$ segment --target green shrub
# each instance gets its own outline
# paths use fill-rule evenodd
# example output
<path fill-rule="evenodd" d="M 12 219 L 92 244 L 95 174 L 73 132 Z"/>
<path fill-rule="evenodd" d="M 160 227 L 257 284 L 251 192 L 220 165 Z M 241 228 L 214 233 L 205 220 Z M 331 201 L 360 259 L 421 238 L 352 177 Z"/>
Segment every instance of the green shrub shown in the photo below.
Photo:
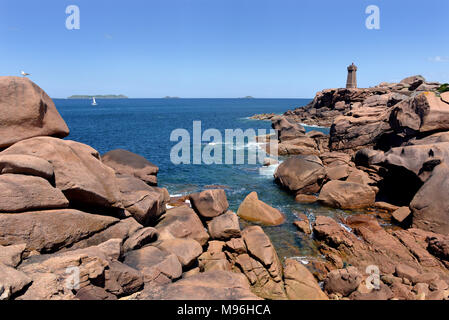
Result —
<path fill-rule="evenodd" d="M 449 91 L 449 84 L 447 83 L 445 83 L 441 85 L 437 90 L 437 91 L 441 93 Z"/>

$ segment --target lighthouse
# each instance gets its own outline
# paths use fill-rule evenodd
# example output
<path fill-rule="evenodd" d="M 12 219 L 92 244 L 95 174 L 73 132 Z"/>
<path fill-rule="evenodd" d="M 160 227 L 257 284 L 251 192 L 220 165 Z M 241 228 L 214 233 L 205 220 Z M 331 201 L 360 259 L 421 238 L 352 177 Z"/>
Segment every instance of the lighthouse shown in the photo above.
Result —
<path fill-rule="evenodd" d="M 346 88 L 357 88 L 357 79 L 356 74 L 357 70 L 357 66 L 353 65 L 355 64 L 353 63 L 346 69 L 348 69 L 348 73 L 347 80 Z"/>

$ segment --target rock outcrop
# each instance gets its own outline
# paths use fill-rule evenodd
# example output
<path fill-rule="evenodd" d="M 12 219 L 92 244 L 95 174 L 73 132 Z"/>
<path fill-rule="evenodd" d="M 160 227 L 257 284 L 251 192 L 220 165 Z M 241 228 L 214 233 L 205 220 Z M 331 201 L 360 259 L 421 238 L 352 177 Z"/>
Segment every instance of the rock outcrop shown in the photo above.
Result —
<path fill-rule="evenodd" d="M 66 137 L 70 132 L 66 124 L 59 114 L 51 98 L 40 88 L 26 77 L 0 77 L 0 149 L 6 148 L 15 143 L 22 140 L 38 136 L 52 136 L 60 138 Z"/>
<path fill-rule="evenodd" d="M 62 191 L 68 200 L 75 206 L 111 209 L 119 209 L 123 206 L 120 201 L 120 192 L 118 188 L 115 173 L 112 169 L 103 164 L 97 151 L 86 145 L 73 141 L 65 140 L 49 137 L 37 137 L 18 142 L 7 149 L 0 153 L 0 156 L 7 155 L 23 155 L 36 156 L 46 160 L 52 164 L 54 169 L 55 182 L 56 188 Z"/>
<path fill-rule="evenodd" d="M 102 162 L 113 169 L 114 169 L 117 174 L 121 175 L 125 175 L 134 176 L 148 184 L 153 186 L 157 185 L 157 176 L 159 169 L 158 167 L 143 157 L 128 151 L 120 149 L 116 149 L 108 152 L 101 157 Z"/>

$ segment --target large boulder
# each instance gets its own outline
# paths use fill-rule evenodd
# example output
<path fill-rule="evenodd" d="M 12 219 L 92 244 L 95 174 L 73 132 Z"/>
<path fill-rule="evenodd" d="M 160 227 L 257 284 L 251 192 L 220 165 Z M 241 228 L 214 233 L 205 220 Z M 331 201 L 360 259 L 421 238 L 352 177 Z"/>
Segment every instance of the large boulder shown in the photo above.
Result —
<path fill-rule="evenodd" d="M 285 117 L 276 117 L 272 119 L 272 128 L 275 129 L 278 134 L 278 137 L 281 142 L 288 140 L 294 139 L 299 137 L 303 137 L 305 134 L 305 130 L 300 124 L 293 121 Z"/>
<path fill-rule="evenodd" d="M 114 171 L 100 161 L 100 157 L 97 151 L 87 145 L 72 141 L 64 140 L 48 137 L 37 137 L 18 142 L 4 151 L 0 153 L 0 156 L 5 155 L 18 154 L 36 156 L 44 159 L 50 162 L 54 168 L 56 187 L 62 191 L 70 202 L 72 204 L 79 206 L 91 208 L 121 208 L 120 197 L 120 193 Z"/>
<path fill-rule="evenodd" d="M 221 189 L 212 189 L 210 190 L 206 190 L 199 193 L 195 193 L 190 195 L 190 199 L 192 206 L 197 213 L 202 217 L 208 219 L 213 218 L 222 214 L 226 212 L 229 206 L 226 195 L 225 190 Z"/>
<path fill-rule="evenodd" d="M 286 156 L 287 155 L 319 155 L 318 145 L 315 140 L 311 138 L 304 135 L 304 136 L 297 137 L 292 139 L 286 140 L 278 144 L 278 155 Z"/>
<path fill-rule="evenodd" d="M 275 249 L 268 237 L 260 226 L 252 226 L 245 228 L 242 232 L 242 236 L 246 249 L 247 253 L 241 254 L 236 257 L 235 263 L 245 274 L 249 280 L 254 292 L 260 297 L 268 299 L 286 299 L 286 294 L 283 285 L 283 269 Z"/>
<path fill-rule="evenodd" d="M 325 184 L 322 189 L 319 196 L 318 201 L 328 206 L 336 208 L 347 209 L 356 209 L 368 207 L 375 203 L 376 194 L 371 187 L 362 184 L 342 181 L 336 180 L 332 180 Z"/>
<path fill-rule="evenodd" d="M 41 209 L 67 208 L 69 202 L 61 191 L 53 187 L 48 181 L 38 177 L 14 174 L 2 174 L 0 177 L 0 212 L 6 213 L 27 211 Z"/>
<path fill-rule="evenodd" d="M 65 247 L 68 247 L 77 242 L 101 231 L 118 222 L 119 220 L 111 217 L 100 215 L 96 215 L 70 209 L 61 209 L 59 210 L 42 211 L 13 214 L 0 214 L 0 245 L 6 246 L 25 243 L 27 252 L 33 251 L 44 252 L 53 252 Z"/>
<path fill-rule="evenodd" d="M 201 246 L 196 240 L 186 238 L 186 239 L 175 238 L 173 239 L 167 239 L 162 241 L 156 245 L 158 248 L 169 253 L 176 255 L 181 264 L 185 269 L 193 265 L 198 257 L 202 254 L 203 251 Z"/>
<path fill-rule="evenodd" d="M 66 124 L 59 114 L 51 98 L 39 87 L 27 78 L 17 77 L 0 77 L 0 149 L 5 148 L 19 141 L 29 138 L 39 136 L 52 136 L 60 138 L 66 137 L 70 132 Z"/>
<path fill-rule="evenodd" d="M 318 283 L 315 279 L 312 273 L 305 267 L 301 263 L 294 259 L 288 259 L 285 261 L 284 274 L 285 289 L 287 295 L 290 300 L 328 300 L 328 298 L 324 292 L 321 289 Z"/>
<path fill-rule="evenodd" d="M 117 283 L 121 283 L 127 288 L 129 281 L 115 281 L 111 283 L 111 278 L 120 279 L 119 273 L 123 275 L 123 268 L 117 269 L 118 261 L 121 250 L 121 241 L 117 239 L 113 239 L 97 246 L 60 253 L 39 255 L 33 256 L 26 260 L 19 266 L 19 270 L 30 276 L 33 283 L 19 299 L 24 300 L 49 300 L 72 299 L 79 293 L 78 297 L 85 296 L 83 292 L 93 286 L 99 288 L 90 293 L 98 292 L 99 294 L 88 295 L 85 299 L 98 299 L 104 297 L 115 298 L 110 294 L 105 292 L 110 289 L 114 292 L 118 291 Z M 112 271 L 118 271 L 115 275 L 107 273 Z M 115 266 L 110 263 L 116 262 Z"/>
<path fill-rule="evenodd" d="M 203 225 L 197 214 L 190 208 L 186 206 L 182 206 L 167 210 L 155 227 L 158 231 L 160 235 L 159 239 L 182 238 L 189 238 L 198 241 L 202 246 L 206 244 L 209 237 L 209 235 Z"/>
<path fill-rule="evenodd" d="M 30 175 L 44 178 L 45 179 L 51 181 L 54 176 L 54 172 L 53 167 L 48 161 L 38 157 L 25 155 L 2 155 L 0 158 L 0 174 L 8 174 L 6 173 L 19 174 Z"/>
<path fill-rule="evenodd" d="M 123 253 L 133 250 L 139 249 L 144 246 L 157 240 L 158 236 L 158 233 L 156 229 L 151 227 L 144 227 L 133 218 L 129 217 L 130 218 L 123 219 L 104 230 L 93 234 L 86 238 L 73 244 L 69 249 L 77 249 L 86 248 L 91 246 L 95 246 L 112 239 L 120 239 L 123 244 L 122 249 Z"/>
<path fill-rule="evenodd" d="M 208 223 L 208 230 L 210 235 L 212 239 L 219 240 L 228 240 L 235 237 L 240 237 L 241 234 L 239 221 L 238 216 L 233 212 L 229 211 L 224 214 L 214 218 Z"/>
<path fill-rule="evenodd" d="M 125 209 L 130 212 L 135 219 L 140 223 L 145 226 L 149 225 L 152 222 L 156 221 L 166 209 L 166 202 L 168 202 L 170 198 L 167 190 L 150 186 L 141 180 L 133 176 L 125 175 L 120 175 L 116 177 L 121 194 L 121 201 Z"/>
<path fill-rule="evenodd" d="M 277 225 L 282 224 L 285 220 L 285 216 L 278 210 L 268 205 L 259 199 L 256 192 L 252 192 L 247 196 L 241 204 L 236 214 L 243 219 L 254 222 L 258 222 L 267 225 Z"/>
<path fill-rule="evenodd" d="M 247 279 L 242 274 L 226 271 L 217 270 L 208 272 L 200 273 L 167 285 L 158 287 L 146 287 L 144 291 L 140 293 L 137 299 L 148 300 L 238 300 L 258 300 L 259 298 L 251 292 Z"/>
<path fill-rule="evenodd" d="M 275 180 L 283 187 L 295 193 L 310 194 L 315 193 L 319 191 L 323 180 L 326 174 L 326 171 L 321 161 L 317 156 L 309 155 L 306 156 L 302 155 L 298 155 L 289 158 L 279 165 L 279 166 L 274 174 Z"/>
<path fill-rule="evenodd" d="M 429 178 L 414 197 L 410 205 L 413 216 L 413 225 L 418 228 L 442 234 L 449 234 L 449 204 L 447 200 L 449 196 L 449 182 L 448 178 L 449 174 L 449 169 L 446 164 L 439 164 L 433 171 Z"/>
<path fill-rule="evenodd" d="M 445 131 L 449 130 L 449 104 L 445 102 L 433 92 L 424 92 L 411 99 L 402 102 L 396 106 L 392 113 L 390 121 L 391 125 L 396 131 L 413 137 L 419 133 L 427 133 L 439 131 Z"/>
<path fill-rule="evenodd" d="M 108 152 L 101 157 L 103 163 L 115 170 L 118 174 L 125 175 L 129 175 L 134 176 L 142 180 L 146 183 L 150 185 L 157 185 L 157 175 L 159 168 L 155 165 L 143 157 L 139 155 L 133 153 L 122 149 L 116 149 Z"/>
<path fill-rule="evenodd" d="M 357 150 L 366 147 L 378 145 L 381 138 L 384 134 L 390 130 L 389 118 L 391 109 L 384 107 L 370 107 L 364 106 L 353 110 L 342 116 L 337 117 L 332 125 L 330 132 L 330 150 L 337 150 L 345 151 L 350 150 Z"/>
<path fill-rule="evenodd" d="M 446 162 L 449 163 L 449 142 L 439 142 L 441 143 L 427 144 L 419 144 L 393 148 L 389 151 L 385 153 L 382 162 L 383 165 L 388 167 L 392 170 L 397 171 L 402 169 L 408 171 L 418 178 L 423 182 L 425 182 L 436 165 L 442 162 Z"/>
<path fill-rule="evenodd" d="M 139 271 L 143 274 L 145 283 L 150 283 L 154 281 L 169 281 L 178 279 L 182 274 L 182 266 L 176 255 L 170 253 L 153 246 L 148 246 L 137 250 L 128 252 L 124 258 L 124 263 L 129 266 Z"/>

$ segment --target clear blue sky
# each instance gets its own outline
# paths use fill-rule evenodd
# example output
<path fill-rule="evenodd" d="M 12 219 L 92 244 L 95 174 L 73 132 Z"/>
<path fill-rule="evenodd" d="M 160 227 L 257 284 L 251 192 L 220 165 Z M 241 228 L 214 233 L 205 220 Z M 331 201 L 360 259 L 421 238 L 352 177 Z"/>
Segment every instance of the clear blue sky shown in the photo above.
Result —
<path fill-rule="evenodd" d="M 257 97 L 313 97 L 316 91 L 330 87 L 345 86 L 347 65 L 354 61 L 359 67 L 358 78 L 360 87 L 372 86 L 382 81 L 397 81 L 409 75 L 420 74 L 433 81 L 449 82 L 449 0 L 368 0 L 305 0 L 131 0 L 123 1 L 101 0 L 0 0 L 0 75 L 17 75 L 22 70 L 32 73 L 32 79 L 54 97 L 66 97 L 72 94 L 125 94 L 131 97 L 162 97 L 167 95 L 185 97 L 239 97 L 249 95 Z M 65 27 L 65 8 L 72 4 L 78 5 L 81 12 L 81 29 L 68 31 Z M 365 26 L 365 8 L 372 4 L 380 6 L 381 30 L 368 30 Z"/>

